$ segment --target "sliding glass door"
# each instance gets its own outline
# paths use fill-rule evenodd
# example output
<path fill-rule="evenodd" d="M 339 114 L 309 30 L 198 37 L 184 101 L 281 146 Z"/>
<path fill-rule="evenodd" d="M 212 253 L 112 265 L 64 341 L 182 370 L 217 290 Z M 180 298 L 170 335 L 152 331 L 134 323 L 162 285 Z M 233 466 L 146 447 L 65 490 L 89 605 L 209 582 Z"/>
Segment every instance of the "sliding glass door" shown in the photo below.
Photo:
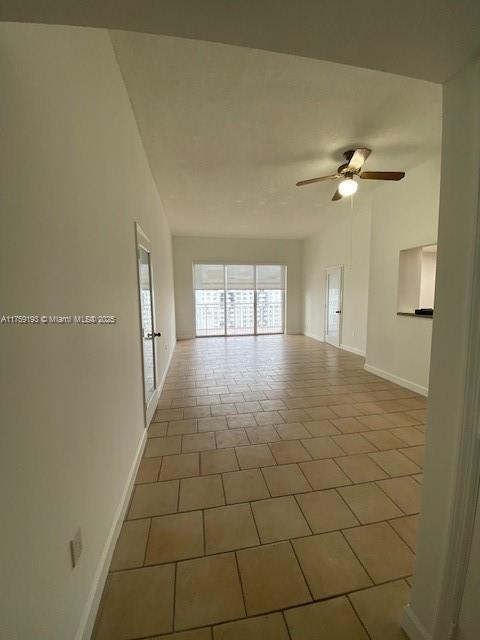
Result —
<path fill-rule="evenodd" d="M 253 335 L 255 332 L 255 269 L 254 265 L 226 265 L 226 335 Z"/>
<path fill-rule="evenodd" d="M 285 267 L 281 265 L 254 265 L 194 264 L 194 284 L 196 337 L 213 336 L 254 335 L 261 334 L 284 333 L 284 325 L 286 289 Z"/>
<path fill-rule="evenodd" d="M 284 267 L 279 265 L 257 265 L 256 270 L 256 317 L 257 333 L 261 334 L 284 333 L 284 310 L 285 294 Z"/>

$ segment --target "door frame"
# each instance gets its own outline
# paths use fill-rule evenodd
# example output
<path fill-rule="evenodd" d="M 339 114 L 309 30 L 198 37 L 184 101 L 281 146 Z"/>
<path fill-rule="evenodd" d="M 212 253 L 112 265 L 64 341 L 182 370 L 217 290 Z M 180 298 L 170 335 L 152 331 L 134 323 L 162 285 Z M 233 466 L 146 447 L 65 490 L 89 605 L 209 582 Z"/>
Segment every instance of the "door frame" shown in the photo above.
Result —
<path fill-rule="evenodd" d="M 344 275 L 344 264 L 330 266 L 325 269 L 325 284 L 324 307 L 324 342 L 332 346 L 339 348 L 342 343 L 343 317 L 343 297 Z M 330 272 L 340 270 L 340 290 L 339 294 L 340 300 L 340 311 L 338 339 L 338 345 L 330 343 L 327 339 L 328 317 L 328 276 Z"/>
<path fill-rule="evenodd" d="M 143 231 L 138 222 L 135 222 L 135 258 L 137 275 L 138 297 L 139 329 L 142 379 L 142 399 L 145 428 L 148 428 L 154 416 L 158 402 L 159 391 L 157 365 L 155 336 L 152 338 L 153 352 L 154 381 L 155 387 L 153 392 L 147 403 L 146 396 L 144 361 L 143 324 L 142 312 L 141 285 L 141 281 L 139 265 L 139 249 L 142 248 L 149 253 L 151 259 L 149 263 L 152 313 L 152 332 L 156 333 L 156 326 L 155 303 L 153 277 L 151 244 L 147 236 Z"/>

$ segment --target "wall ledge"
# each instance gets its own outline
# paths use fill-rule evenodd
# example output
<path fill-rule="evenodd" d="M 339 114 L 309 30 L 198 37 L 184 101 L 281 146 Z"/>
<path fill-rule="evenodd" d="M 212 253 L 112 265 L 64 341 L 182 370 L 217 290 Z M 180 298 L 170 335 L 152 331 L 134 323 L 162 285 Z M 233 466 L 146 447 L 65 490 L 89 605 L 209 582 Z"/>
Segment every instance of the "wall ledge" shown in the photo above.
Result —
<path fill-rule="evenodd" d="M 432 636 L 420 621 L 414 612 L 410 604 L 409 604 L 404 607 L 402 615 L 401 626 L 407 635 L 412 640 L 432 640 Z"/>
<path fill-rule="evenodd" d="M 428 387 L 424 387 L 406 379 L 400 377 L 392 373 L 385 371 L 370 364 L 366 363 L 363 368 L 368 372 L 390 381 L 398 385 L 406 388 L 419 394 L 424 396 L 428 396 Z"/>

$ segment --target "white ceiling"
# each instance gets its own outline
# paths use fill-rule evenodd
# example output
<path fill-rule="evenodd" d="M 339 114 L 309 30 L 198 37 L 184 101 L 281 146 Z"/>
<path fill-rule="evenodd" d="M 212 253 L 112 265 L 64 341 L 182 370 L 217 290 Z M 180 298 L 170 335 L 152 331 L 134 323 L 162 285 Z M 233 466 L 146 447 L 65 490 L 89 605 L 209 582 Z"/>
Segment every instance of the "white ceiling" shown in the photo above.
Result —
<path fill-rule="evenodd" d="M 101 27 L 192 38 L 287 53 L 386 71 L 442 83 L 480 51 L 480 2 L 476 0 L 403 0 L 399 2 L 380 0 L 365 0 L 361 2 L 329 0 L 114 0 L 81 1 L 77 0 L 2 0 L 0 7 L 0 20 L 54 23 Z"/>
<path fill-rule="evenodd" d="M 200 41 L 119 31 L 112 33 L 112 39 L 172 232 L 177 235 L 251 236 L 277 238 L 301 238 L 321 229 L 323 219 L 334 211 L 340 213 L 350 206 L 350 200 L 330 203 L 336 183 L 325 183 L 296 188 L 297 180 L 333 173 L 342 161 L 342 151 L 353 146 L 368 146 L 374 150 L 365 167 L 371 170 L 407 170 L 418 164 L 440 151 L 441 86 L 424 81 L 300 57 Z M 360 184 L 356 199 L 358 207 L 379 183 L 366 182 Z M 389 183 L 392 194 L 398 185 Z"/>

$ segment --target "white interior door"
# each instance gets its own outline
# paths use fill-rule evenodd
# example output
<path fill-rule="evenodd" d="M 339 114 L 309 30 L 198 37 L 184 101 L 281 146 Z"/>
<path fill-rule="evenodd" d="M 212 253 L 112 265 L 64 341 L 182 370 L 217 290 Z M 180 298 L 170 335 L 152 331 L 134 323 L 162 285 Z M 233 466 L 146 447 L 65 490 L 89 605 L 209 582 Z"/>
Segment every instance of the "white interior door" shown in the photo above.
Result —
<path fill-rule="evenodd" d="M 155 313 L 152 278 L 150 242 L 137 223 L 136 228 L 137 252 L 137 263 L 140 301 L 140 314 L 142 361 L 145 417 L 145 425 L 149 425 L 155 412 L 157 401 L 156 349 L 155 339 L 162 335 L 155 330 Z"/>
<path fill-rule="evenodd" d="M 325 341 L 334 346 L 339 347 L 341 342 L 342 295 L 343 277 L 343 267 L 340 266 L 327 269 L 326 274 L 326 290 L 325 313 Z"/>

